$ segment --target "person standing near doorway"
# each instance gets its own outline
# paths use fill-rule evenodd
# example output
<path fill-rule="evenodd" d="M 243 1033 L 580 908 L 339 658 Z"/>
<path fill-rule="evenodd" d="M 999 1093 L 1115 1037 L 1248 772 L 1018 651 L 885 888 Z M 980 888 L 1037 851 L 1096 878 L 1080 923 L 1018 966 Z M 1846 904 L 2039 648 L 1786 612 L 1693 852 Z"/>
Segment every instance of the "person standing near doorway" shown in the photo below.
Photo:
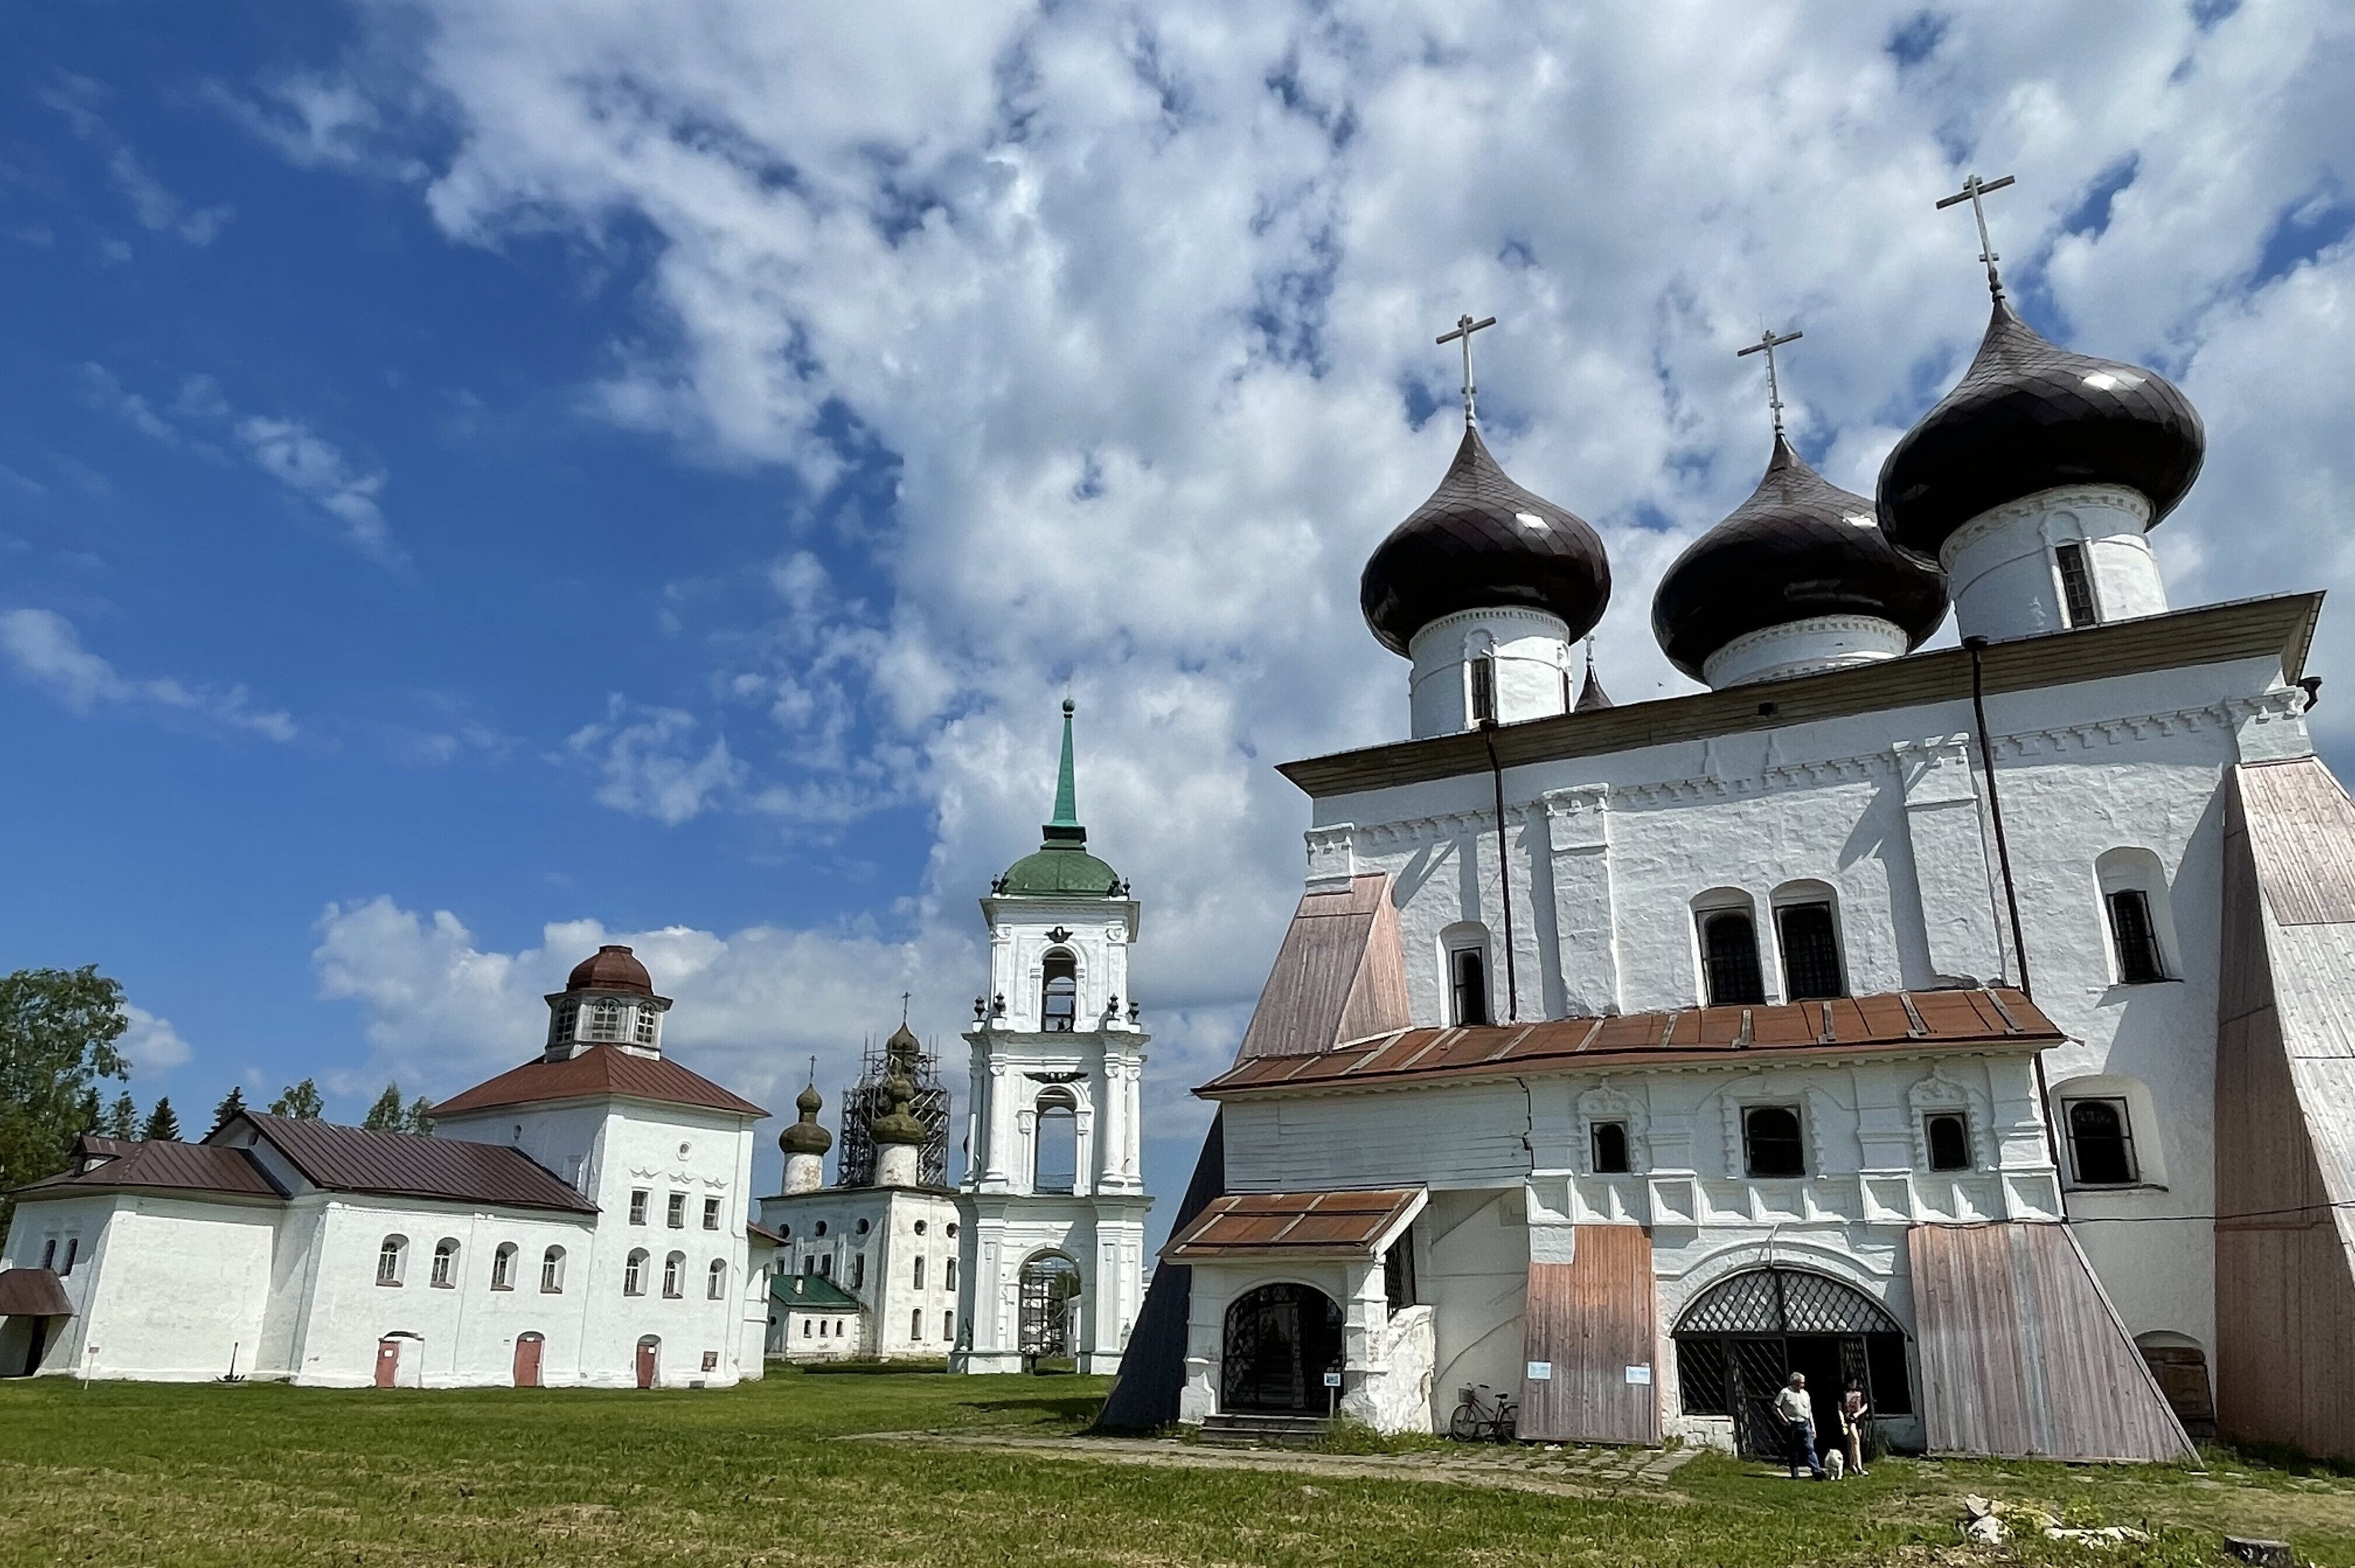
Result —
<path fill-rule="evenodd" d="M 1838 1408 L 1839 1431 L 1847 1455 L 1849 1473 L 1860 1477 L 1869 1474 L 1864 1463 L 1865 1430 L 1871 1414 L 1870 1407 L 1860 1381 L 1849 1380 Z"/>
<path fill-rule="evenodd" d="M 1792 1478 L 1800 1478 L 1803 1468 L 1809 1477 L 1820 1480 L 1827 1477 L 1817 1457 L 1815 1418 L 1811 1400 L 1806 1392 L 1805 1374 L 1792 1372 L 1785 1388 L 1774 1397 L 1774 1407 L 1777 1418 L 1782 1422 Z"/>

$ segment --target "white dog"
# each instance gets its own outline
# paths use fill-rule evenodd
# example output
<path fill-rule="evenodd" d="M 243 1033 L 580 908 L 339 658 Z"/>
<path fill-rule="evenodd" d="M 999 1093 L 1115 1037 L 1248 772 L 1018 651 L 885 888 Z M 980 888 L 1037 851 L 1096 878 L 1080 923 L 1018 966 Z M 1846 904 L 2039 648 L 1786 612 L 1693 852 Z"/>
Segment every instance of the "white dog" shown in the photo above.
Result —
<path fill-rule="evenodd" d="M 1843 1478 L 1846 1471 L 1846 1459 L 1841 1450 L 1835 1446 L 1824 1457 L 1824 1467 L 1828 1478 L 1836 1481 Z"/>

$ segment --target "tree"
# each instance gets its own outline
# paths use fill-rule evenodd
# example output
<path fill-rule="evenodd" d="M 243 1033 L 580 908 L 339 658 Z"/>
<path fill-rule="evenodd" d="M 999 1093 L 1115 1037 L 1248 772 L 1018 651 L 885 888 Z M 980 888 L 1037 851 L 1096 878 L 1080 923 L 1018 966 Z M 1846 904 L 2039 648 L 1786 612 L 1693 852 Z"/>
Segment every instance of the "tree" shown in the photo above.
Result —
<path fill-rule="evenodd" d="M 0 1194 L 59 1170 L 66 1167 L 72 1139 L 82 1129 L 89 1099 L 100 1079 L 128 1079 L 128 1069 L 114 1046 L 128 1024 L 122 986 L 91 965 L 74 970 L 23 969 L 0 977 Z M 14 1202 L 0 1196 L 0 1232 L 5 1231 Z"/>
<path fill-rule="evenodd" d="M 401 1130 L 404 1125 L 402 1095 L 396 1083 L 389 1084 L 365 1115 L 360 1125 L 366 1130 L 389 1132 Z"/>
<path fill-rule="evenodd" d="M 135 1104 L 132 1095 L 126 1092 L 119 1094 L 103 1119 L 101 1125 L 102 1136 L 118 1140 L 131 1140 L 138 1136 L 139 1124 Z"/>
<path fill-rule="evenodd" d="M 233 1117 L 245 1112 L 248 1108 L 240 1086 L 234 1085 L 215 1109 L 212 1126 L 216 1131 Z"/>
<path fill-rule="evenodd" d="M 306 1078 L 300 1083 L 287 1087 L 270 1107 L 270 1114 L 299 1120 L 321 1120 L 325 1104 L 313 1079 Z"/>
<path fill-rule="evenodd" d="M 181 1129 L 169 1100 L 167 1096 L 158 1098 L 140 1135 L 144 1141 L 179 1141 Z"/>
<path fill-rule="evenodd" d="M 418 1135 L 431 1135 L 435 1125 L 432 1111 L 432 1103 L 423 1095 L 419 1095 L 410 1104 L 404 1117 L 404 1130 Z"/>

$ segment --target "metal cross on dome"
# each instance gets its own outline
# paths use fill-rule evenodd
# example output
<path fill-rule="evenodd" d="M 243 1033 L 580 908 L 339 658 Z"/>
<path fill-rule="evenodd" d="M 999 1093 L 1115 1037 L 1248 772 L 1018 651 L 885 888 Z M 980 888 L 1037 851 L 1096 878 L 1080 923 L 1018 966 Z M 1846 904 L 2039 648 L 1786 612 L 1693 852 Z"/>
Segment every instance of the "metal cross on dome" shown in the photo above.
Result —
<path fill-rule="evenodd" d="M 2003 293 L 1997 266 L 1999 257 L 1994 251 L 1984 212 L 1983 196 L 2014 185 L 2014 176 L 2007 175 L 1992 181 L 1982 182 L 1975 173 L 1966 177 L 1960 191 L 1935 202 L 1936 210 L 1943 210 L 1966 200 L 1971 203 L 1982 246 L 1980 259 L 1987 268 L 1990 293 L 2000 299 Z"/>
<path fill-rule="evenodd" d="M 1491 316 L 1477 320 L 1466 314 L 1460 315 L 1455 330 L 1439 336 L 1434 341 L 1439 347 L 1456 340 L 1461 342 L 1464 377 L 1462 389 L 1465 405 L 1465 417 L 1467 427 L 1476 425 L 1476 395 L 1472 358 L 1472 336 L 1478 331 L 1497 325 L 1497 317 Z"/>
<path fill-rule="evenodd" d="M 1771 328 L 1764 328 L 1758 342 L 1737 350 L 1737 357 L 1764 352 L 1769 379 L 1770 408 L 1774 433 L 1778 436 L 1784 435 L 1784 407 L 1779 397 L 1779 382 L 1774 351 L 1778 347 L 1801 339 L 1805 336 L 1801 330 L 1777 336 Z"/>

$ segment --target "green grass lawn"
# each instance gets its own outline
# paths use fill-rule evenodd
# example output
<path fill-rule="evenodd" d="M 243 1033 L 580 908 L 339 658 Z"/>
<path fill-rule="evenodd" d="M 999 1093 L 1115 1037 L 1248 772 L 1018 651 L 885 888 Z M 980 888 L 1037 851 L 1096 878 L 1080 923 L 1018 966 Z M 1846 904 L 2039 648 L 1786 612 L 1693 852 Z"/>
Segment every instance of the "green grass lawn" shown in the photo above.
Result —
<path fill-rule="evenodd" d="M 1050 1454 L 1005 1454 L 836 1439 L 851 1434 L 948 1427 L 1056 1435 L 1083 1428 L 1104 1385 L 1081 1377 L 957 1379 L 938 1374 L 805 1375 L 788 1372 L 731 1391 L 648 1393 L 553 1391 L 328 1392 L 261 1385 L 184 1387 L 41 1380 L 0 1383 L 0 1563 L 343 1564 L 1802 1564 L 1989 1561 L 1959 1546 L 1953 1521 L 1964 1491 L 2050 1503 L 2076 1520 L 2158 1526 L 2157 1541 L 2098 1554 L 2030 1540 L 2018 1549 L 2023 1561 L 2210 1563 L 2224 1531 L 2288 1537 L 2305 1558 L 2355 1565 L 2355 1480 L 2218 1456 L 2210 1473 L 1887 1460 L 1868 1478 L 1827 1487 L 1788 1482 L 1760 1466 L 1705 1456 L 1676 1473 L 1673 1496 L 1636 1493 L 1586 1499 L 1387 1479 L 1112 1465 Z M 1564 1459 L 1529 1449 L 1517 1462 L 1560 1468 Z"/>

